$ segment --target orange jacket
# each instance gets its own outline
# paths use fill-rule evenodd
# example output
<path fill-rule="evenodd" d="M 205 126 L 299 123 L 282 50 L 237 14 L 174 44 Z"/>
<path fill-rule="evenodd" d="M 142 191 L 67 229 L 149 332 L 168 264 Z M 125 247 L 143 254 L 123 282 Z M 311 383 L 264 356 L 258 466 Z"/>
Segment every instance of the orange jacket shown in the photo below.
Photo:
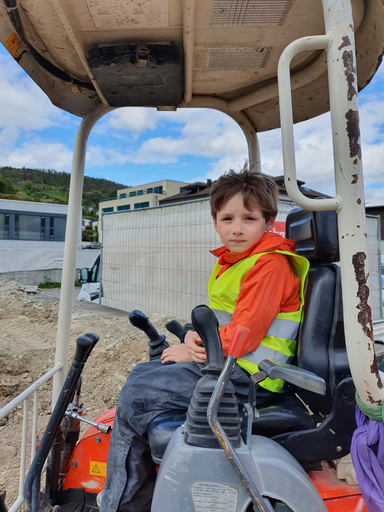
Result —
<path fill-rule="evenodd" d="M 236 326 L 241 325 L 250 329 L 251 335 L 241 356 L 257 349 L 276 315 L 281 312 L 293 312 L 298 310 L 300 306 L 299 292 L 300 286 L 300 280 L 292 271 L 285 255 L 280 254 L 273 253 L 264 255 L 257 260 L 254 266 L 243 279 L 231 322 L 220 330 L 220 334 L 225 358 L 227 357 L 229 344 Z M 218 263 L 222 266 L 217 275 L 217 279 L 233 264 L 242 259 L 256 254 L 278 250 L 288 251 L 295 254 L 295 242 L 284 238 L 274 233 L 267 232 L 253 248 L 238 254 L 232 253 L 224 246 L 211 252 L 219 258 Z"/>

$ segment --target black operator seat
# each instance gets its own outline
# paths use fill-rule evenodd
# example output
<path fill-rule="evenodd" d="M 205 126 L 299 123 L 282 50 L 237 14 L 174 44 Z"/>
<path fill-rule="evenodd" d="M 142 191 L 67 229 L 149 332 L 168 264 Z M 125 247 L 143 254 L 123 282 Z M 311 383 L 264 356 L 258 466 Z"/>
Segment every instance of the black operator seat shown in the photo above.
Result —
<path fill-rule="evenodd" d="M 311 212 L 300 209 L 294 209 L 289 213 L 286 223 L 286 237 L 296 241 L 296 252 L 310 260 L 310 267 L 306 289 L 302 323 L 299 333 L 296 360 L 292 362 L 299 367 L 317 374 L 325 380 L 327 388 L 325 397 L 289 385 L 289 387 L 308 406 L 307 413 L 312 422 L 312 427 L 301 428 L 304 423 L 303 411 L 299 412 L 298 405 L 284 405 L 286 398 L 283 393 L 277 396 L 274 405 L 260 411 L 260 417 L 253 423 L 253 433 L 266 435 L 274 422 L 279 424 L 280 432 L 276 432 L 276 426 L 271 437 L 281 444 L 301 462 L 312 462 L 339 458 L 349 453 L 351 437 L 356 426 L 354 417 L 355 411 L 354 387 L 349 368 L 345 344 L 342 307 L 340 269 L 337 263 L 339 259 L 339 250 L 336 213 L 331 211 Z M 296 419 L 298 429 L 292 427 Z M 286 425 L 286 417 L 290 423 Z"/>
<path fill-rule="evenodd" d="M 308 276 L 303 314 L 303 321 L 299 332 L 297 354 L 292 364 L 316 374 L 325 380 L 327 387 L 326 395 L 322 396 L 291 386 L 286 386 L 282 393 L 276 394 L 272 405 L 259 409 L 259 417 L 253 422 L 253 433 L 272 438 L 284 446 L 301 462 L 310 462 L 338 458 L 348 453 L 352 434 L 355 428 L 354 411 L 354 388 L 350 373 L 346 352 L 342 314 L 340 270 L 336 263 L 339 259 L 339 253 L 336 212 L 311 212 L 300 209 L 294 209 L 289 214 L 286 221 L 286 237 L 295 240 L 297 253 L 307 258 L 311 264 Z M 155 461 L 160 461 L 174 430 L 183 422 L 182 411 L 175 411 L 164 413 L 151 423 L 148 433 L 152 454 Z"/>

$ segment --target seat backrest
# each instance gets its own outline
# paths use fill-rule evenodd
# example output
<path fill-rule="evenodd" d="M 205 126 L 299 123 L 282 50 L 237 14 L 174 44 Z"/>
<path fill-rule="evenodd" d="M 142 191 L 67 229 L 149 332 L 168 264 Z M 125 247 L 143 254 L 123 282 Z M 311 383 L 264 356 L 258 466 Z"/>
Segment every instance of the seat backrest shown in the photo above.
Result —
<path fill-rule="evenodd" d="M 296 390 L 299 395 L 315 414 L 329 414 L 332 408 L 333 395 L 338 383 L 350 374 L 345 345 L 344 331 L 342 314 L 340 268 L 335 264 L 339 259 L 339 251 L 336 213 L 332 211 L 316 212 L 311 212 L 296 208 L 289 213 L 286 223 L 286 237 L 296 241 L 296 249 L 297 253 L 307 258 L 310 262 L 303 314 L 303 321 L 300 329 L 298 341 L 297 362 L 298 366 L 313 372 L 323 378 L 327 385 L 327 392 L 325 397 L 301 390 Z"/>

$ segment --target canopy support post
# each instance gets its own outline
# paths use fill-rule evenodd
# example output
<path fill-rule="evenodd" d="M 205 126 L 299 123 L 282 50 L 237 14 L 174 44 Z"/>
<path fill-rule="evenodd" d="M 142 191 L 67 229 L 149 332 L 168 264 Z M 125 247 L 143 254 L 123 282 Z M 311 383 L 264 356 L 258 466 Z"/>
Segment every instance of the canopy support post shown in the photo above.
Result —
<path fill-rule="evenodd" d="M 56 373 L 53 379 L 52 410 L 57 400 L 67 375 L 67 367 L 72 309 L 73 291 L 76 267 L 76 258 L 78 247 L 78 237 L 79 233 L 83 185 L 86 150 L 89 135 L 96 122 L 105 114 L 110 111 L 100 104 L 97 108 L 85 116 L 78 129 L 75 141 L 70 182 L 65 242 L 59 310 L 55 358 L 55 365 L 62 364 L 62 370 Z"/>
<path fill-rule="evenodd" d="M 338 212 L 338 227 L 340 251 L 344 324 L 347 352 L 352 375 L 357 391 L 362 401 L 368 404 L 380 406 L 383 402 L 384 395 L 376 361 L 374 349 L 373 330 L 369 294 L 367 260 L 368 249 L 366 227 L 366 220 L 358 106 L 358 90 L 353 20 L 350 0 L 322 0 L 326 33 L 331 33 L 331 42 L 328 48 L 328 75 L 334 155 L 334 164 L 336 184 L 336 192 L 342 199 L 342 205 Z"/>

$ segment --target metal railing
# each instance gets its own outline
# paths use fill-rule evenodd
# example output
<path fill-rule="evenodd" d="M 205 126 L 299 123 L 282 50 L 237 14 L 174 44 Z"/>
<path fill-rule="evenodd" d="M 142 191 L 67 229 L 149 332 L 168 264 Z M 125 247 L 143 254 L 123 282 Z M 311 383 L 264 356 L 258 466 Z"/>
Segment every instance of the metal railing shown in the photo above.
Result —
<path fill-rule="evenodd" d="M 19 490 L 19 494 L 16 500 L 9 509 L 9 512 L 16 512 L 22 505 L 24 497 L 24 485 L 27 460 L 28 432 L 29 400 L 33 394 L 33 411 L 32 422 L 31 445 L 31 462 L 32 462 L 36 452 L 37 427 L 38 417 L 38 408 L 39 390 L 42 385 L 48 381 L 58 372 L 62 369 L 63 365 L 60 362 L 51 369 L 0 410 L 0 420 L 4 418 L 23 402 L 23 418 L 22 433 L 21 452 Z"/>

